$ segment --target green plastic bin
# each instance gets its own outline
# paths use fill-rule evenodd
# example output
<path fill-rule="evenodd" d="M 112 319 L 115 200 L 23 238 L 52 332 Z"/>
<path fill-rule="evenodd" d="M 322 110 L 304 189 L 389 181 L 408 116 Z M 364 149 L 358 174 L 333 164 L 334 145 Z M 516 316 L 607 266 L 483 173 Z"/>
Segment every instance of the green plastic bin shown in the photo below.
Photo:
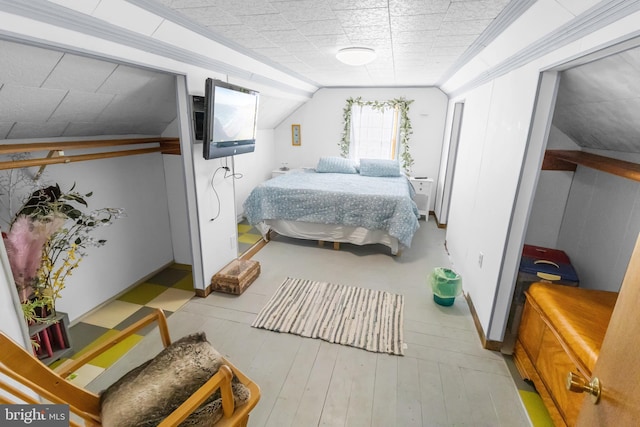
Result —
<path fill-rule="evenodd" d="M 430 282 L 433 294 L 434 301 L 438 304 L 444 306 L 452 306 L 456 297 L 462 293 L 462 280 L 459 274 L 448 268 L 438 267 L 433 270 L 430 276 Z"/>

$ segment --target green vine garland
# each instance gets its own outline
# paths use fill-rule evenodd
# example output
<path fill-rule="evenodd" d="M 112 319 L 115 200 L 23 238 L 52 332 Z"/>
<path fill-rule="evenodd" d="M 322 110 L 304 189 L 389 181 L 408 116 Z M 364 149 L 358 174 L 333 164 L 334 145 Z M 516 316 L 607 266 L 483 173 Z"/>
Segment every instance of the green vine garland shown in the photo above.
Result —
<path fill-rule="evenodd" d="M 412 133 L 413 133 L 410 119 L 408 115 L 409 106 L 414 100 L 407 100 L 402 97 L 381 102 L 379 101 L 362 101 L 361 97 L 356 98 L 348 98 L 343 112 L 343 131 L 339 146 L 342 157 L 348 157 L 349 152 L 351 123 L 351 113 L 353 104 L 361 106 L 369 106 L 375 110 L 382 110 L 386 108 L 399 108 L 400 116 L 400 145 L 401 149 L 400 156 L 402 160 L 403 169 L 409 173 L 411 166 L 415 163 L 409 151 L 409 140 Z"/>

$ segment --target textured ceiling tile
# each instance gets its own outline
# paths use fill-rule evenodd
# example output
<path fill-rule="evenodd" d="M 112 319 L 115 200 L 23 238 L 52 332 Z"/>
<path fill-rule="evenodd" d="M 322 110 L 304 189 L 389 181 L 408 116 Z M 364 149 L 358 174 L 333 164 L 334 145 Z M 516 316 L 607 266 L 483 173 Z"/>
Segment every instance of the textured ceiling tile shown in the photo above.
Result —
<path fill-rule="evenodd" d="M 480 35 L 492 22 L 492 20 L 476 20 L 456 22 L 456 21 L 444 23 L 439 30 L 439 35 L 443 36 L 452 35 Z"/>
<path fill-rule="evenodd" d="M 301 42 L 305 40 L 305 36 L 300 33 L 297 29 L 289 29 L 291 30 L 264 31 L 259 33 L 268 40 L 276 44 L 282 44 L 290 41 L 294 41 Z"/>
<path fill-rule="evenodd" d="M 18 122 L 23 121 L 34 122 L 47 120 L 66 94 L 65 90 L 46 89 L 5 84 L 0 91 L 0 116 L 3 121 L 13 121 Z"/>
<path fill-rule="evenodd" d="M 241 22 L 258 31 L 290 30 L 296 28 L 291 23 L 278 14 L 266 14 L 264 15 L 249 15 L 240 17 Z"/>
<path fill-rule="evenodd" d="M 287 52 L 294 54 L 299 53 L 310 52 L 314 52 L 318 50 L 316 46 L 311 43 L 307 41 L 295 41 L 293 40 L 288 42 L 283 43 L 282 46 Z"/>
<path fill-rule="evenodd" d="M 335 13 L 341 24 L 345 27 L 376 26 L 383 27 L 388 27 L 389 23 L 388 12 L 387 8 L 378 8 L 376 9 L 363 9 L 344 11 L 336 11 Z"/>
<path fill-rule="evenodd" d="M 341 25 L 337 20 L 328 20 L 324 21 L 315 21 L 300 23 L 298 23 L 296 27 L 300 33 L 306 36 L 331 35 L 343 35 L 345 34 Z"/>
<path fill-rule="evenodd" d="M 79 91 L 88 92 L 95 92 L 115 69 L 116 65 L 108 62 L 75 55 L 65 54 L 56 67 L 47 78 L 42 86 L 47 88 Z M 79 74 L 77 70 L 83 70 Z"/>
<path fill-rule="evenodd" d="M 389 0 L 389 9 L 391 16 L 414 15 L 422 14 L 445 13 L 450 5 L 450 0 Z"/>
<path fill-rule="evenodd" d="M 416 53 L 426 55 L 432 47 L 431 43 L 408 43 L 406 44 L 394 44 L 393 50 L 394 54 L 405 54 Z"/>
<path fill-rule="evenodd" d="M 445 21 L 464 21 L 482 19 L 493 19 L 502 11 L 509 0 L 494 0 L 490 1 L 474 1 L 452 2 L 446 13 Z"/>
<path fill-rule="evenodd" d="M 240 26 L 229 26 L 224 30 L 236 34 L 232 40 L 242 46 L 249 49 L 273 47 L 277 47 L 277 44 L 270 40 L 262 34 L 250 29 Z M 235 31 L 230 29 L 235 27 Z"/>
<path fill-rule="evenodd" d="M 640 73 L 640 49 L 631 49 L 620 54 L 620 57 L 636 70 L 637 73 Z"/>
<path fill-rule="evenodd" d="M 233 14 L 239 16 L 263 15 L 266 14 L 274 14 L 278 12 L 276 8 L 272 6 L 268 0 L 244 0 L 240 1 L 236 0 L 215 0 L 216 4 Z"/>
<path fill-rule="evenodd" d="M 86 121 L 96 120 L 99 115 L 111 101 L 114 95 L 108 94 L 100 94 L 74 91 L 70 91 L 53 113 L 49 119 L 49 121 L 59 122 Z"/>
<path fill-rule="evenodd" d="M 394 32 L 392 28 L 392 37 L 394 43 L 406 43 L 421 42 L 419 43 L 429 42 L 433 41 L 436 37 L 438 33 L 438 30 L 415 31 L 400 31 L 396 29 Z"/>
<path fill-rule="evenodd" d="M 350 41 L 344 33 L 340 34 L 318 35 L 308 35 L 304 37 L 317 47 L 333 47 L 345 45 L 349 44 Z"/>
<path fill-rule="evenodd" d="M 391 28 L 393 32 L 398 31 L 414 31 L 437 30 L 441 28 L 442 21 L 444 17 L 444 14 L 427 14 L 425 15 L 410 15 L 395 17 L 391 17 Z"/>
<path fill-rule="evenodd" d="M 11 130 L 7 138 L 10 139 L 22 139 L 58 137 L 63 135 L 64 129 L 68 126 L 68 122 L 27 122 L 23 121 L 17 123 Z M 92 134 L 96 136 L 100 134 Z"/>
<path fill-rule="evenodd" d="M 6 139 L 11 129 L 14 125 L 15 122 L 6 122 L 2 121 L 1 123 L 0 121 L 0 140 L 5 139 Z"/>
<path fill-rule="evenodd" d="M 63 55 L 63 53 L 56 51 L 0 40 L 0 83 L 8 83 L 17 85 L 32 86 L 37 87 L 41 85 Z"/>
<path fill-rule="evenodd" d="M 76 137 L 98 135 L 160 135 L 166 128 L 165 124 L 155 122 L 151 123 L 139 121 L 133 122 L 128 122 L 90 123 L 92 122 L 80 123 L 74 123 L 68 126 L 65 130 L 63 136 L 68 137 Z"/>
<path fill-rule="evenodd" d="M 326 2 L 320 2 L 312 0 L 305 0 L 301 1 L 285 1 L 272 4 L 285 18 L 291 22 L 300 22 L 335 19 L 336 15 Z"/>
<path fill-rule="evenodd" d="M 153 78 L 154 73 L 146 70 L 135 68 L 122 66 L 118 66 L 116 69 L 98 90 L 99 93 L 121 94 L 134 92 L 143 87 Z"/>
<path fill-rule="evenodd" d="M 384 39 L 388 40 L 390 36 L 390 32 L 388 26 L 363 26 L 361 27 L 345 27 L 344 29 L 345 33 L 349 39 L 353 42 L 354 40 L 371 39 Z"/>
<path fill-rule="evenodd" d="M 387 0 L 328 0 L 330 7 L 334 10 L 353 10 L 369 8 L 382 8 L 387 7 Z"/>

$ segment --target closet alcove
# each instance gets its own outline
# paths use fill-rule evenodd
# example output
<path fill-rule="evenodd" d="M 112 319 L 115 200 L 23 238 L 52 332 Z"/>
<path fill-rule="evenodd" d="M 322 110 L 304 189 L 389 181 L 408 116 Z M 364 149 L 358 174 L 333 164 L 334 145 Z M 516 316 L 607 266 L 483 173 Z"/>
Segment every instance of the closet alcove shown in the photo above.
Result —
<path fill-rule="evenodd" d="M 0 39 L 0 70 L 0 174 L 7 175 L 22 170 L 22 192 L 41 186 L 58 183 L 65 192 L 72 188 L 82 194 L 93 193 L 87 200 L 89 210 L 105 207 L 123 208 L 126 214 L 109 227 L 98 230 L 96 237 L 107 239 L 105 247 L 92 248 L 68 281 L 56 308 L 67 313 L 71 324 L 75 321 L 174 263 L 191 264 L 183 164 L 180 147 L 175 75 L 50 48 Z M 3 202 L 1 229 L 6 232 L 10 218 L 8 205 Z"/>

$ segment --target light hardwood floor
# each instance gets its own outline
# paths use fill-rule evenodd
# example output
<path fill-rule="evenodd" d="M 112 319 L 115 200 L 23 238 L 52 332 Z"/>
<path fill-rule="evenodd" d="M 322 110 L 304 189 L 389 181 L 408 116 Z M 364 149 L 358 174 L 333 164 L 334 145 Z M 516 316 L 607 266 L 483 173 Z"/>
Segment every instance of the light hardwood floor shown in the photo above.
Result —
<path fill-rule="evenodd" d="M 392 257 L 384 247 L 358 247 L 346 245 L 339 251 L 310 242 L 297 241 L 277 237 L 252 258 L 261 263 L 261 276 L 239 297 L 215 293 L 205 298 L 194 298 L 168 319 L 173 339 L 202 329 L 213 344 L 261 387 L 263 397 L 250 416 L 250 426 L 452 426 L 526 426 L 530 424 L 505 361 L 501 354 L 482 349 L 465 301 L 460 296 L 451 308 L 435 305 L 428 284 L 429 273 L 437 266 L 451 267 L 444 245 L 444 231 L 437 228 L 434 221 L 422 222 L 411 249 L 404 251 L 400 257 Z M 287 276 L 364 287 L 400 293 L 405 296 L 404 337 L 407 348 L 403 357 L 380 354 L 312 339 L 251 328 L 255 316 Z M 133 367 L 157 353 L 161 347 L 157 331 L 153 331 L 136 347 L 89 385 L 90 389 L 99 391 Z"/>

